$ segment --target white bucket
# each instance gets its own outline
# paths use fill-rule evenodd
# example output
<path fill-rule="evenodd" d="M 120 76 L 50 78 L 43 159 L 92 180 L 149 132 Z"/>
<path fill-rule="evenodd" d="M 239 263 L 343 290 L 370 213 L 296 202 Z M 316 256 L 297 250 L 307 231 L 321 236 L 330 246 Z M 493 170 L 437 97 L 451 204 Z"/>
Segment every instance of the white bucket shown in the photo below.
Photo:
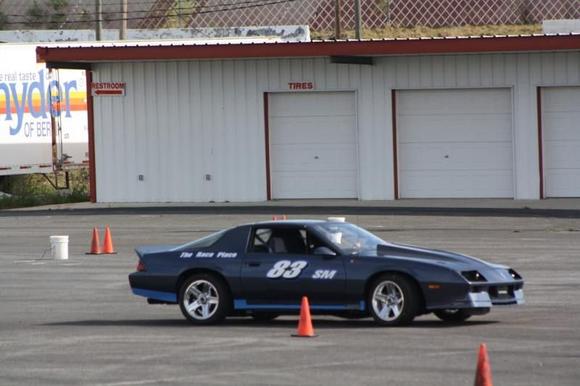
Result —
<path fill-rule="evenodd" d="M 51 254 L 53 259 L 58 260 L 68 260 L 69 256 L 68 250 L 69 236 L 67 235 L 65 236 L 50 236 Z"/>

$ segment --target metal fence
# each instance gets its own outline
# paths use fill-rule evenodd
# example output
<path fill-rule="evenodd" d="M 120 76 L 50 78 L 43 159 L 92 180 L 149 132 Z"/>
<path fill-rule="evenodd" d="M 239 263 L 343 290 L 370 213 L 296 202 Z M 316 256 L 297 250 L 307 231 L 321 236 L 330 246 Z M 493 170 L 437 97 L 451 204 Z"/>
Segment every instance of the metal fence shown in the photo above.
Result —
<path fill-rule="evenodd" d="M 449 26 L 539 23 L 545 19 L 561 19 L 580 18 L 580 0 L 361 0 L 361 14 L 364 27 L 374 29 L 389 26 L 400 27 L 423 26 L 436 27 Z M 328 31 L 334 29 L 336 0 L 157 0 L 148 15 L 140 24 L 140 28 L 156 28 L 165 26 L 202 27 L 231 27 L 242 26 L 308 24 L 313 31 Z M 340 16 L 342 29 L 354 29 L 354 0 L 338 0 L 340 4 Z"/>

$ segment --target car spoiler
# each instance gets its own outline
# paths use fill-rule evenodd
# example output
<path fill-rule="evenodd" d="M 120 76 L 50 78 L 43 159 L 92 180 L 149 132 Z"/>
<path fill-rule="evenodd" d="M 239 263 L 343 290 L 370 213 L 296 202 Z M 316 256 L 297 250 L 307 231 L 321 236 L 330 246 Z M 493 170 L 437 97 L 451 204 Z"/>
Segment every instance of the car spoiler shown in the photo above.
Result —
<path fill-rule="evenodd" d="M 140 258 L 141 258 L 146 255 L 158 253 L 163 252 L 167 252 L 176 247 L 178 246 L 176 245 L 152 245 L 150 246 L 140 246 L 135 249 L 135 251 Z"/>

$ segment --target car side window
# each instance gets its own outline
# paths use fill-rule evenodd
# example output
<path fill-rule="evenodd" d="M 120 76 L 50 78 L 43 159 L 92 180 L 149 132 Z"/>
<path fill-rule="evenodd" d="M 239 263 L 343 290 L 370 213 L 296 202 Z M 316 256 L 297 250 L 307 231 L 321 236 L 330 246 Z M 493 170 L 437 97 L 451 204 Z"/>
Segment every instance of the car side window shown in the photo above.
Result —
<path fill-rule="evenodd" d="M 322 241 L 322 239 L 315 234 L 309 231 L 307 236 L 308 244 L 308 253 L 314 255 L 337 255 L 330 247 L 327 242 Z"/>
<path fill-rule="evenodd" d="M 301 229 L 283 228 L 258 228 L 255 229 L 250 248 L 250 252 L 259 253 L 284 254 L 305 254 L 307 250 L 306 235 L 306 231 Z"/>
<path fill-rule="evenodd" d="M 259 253 L 269 253 L 270 251 L 268 245 L 270 239 L 272 234 L 272 230 L 267 228 L 255 229 L 250 248 L 250 252 Z"/>

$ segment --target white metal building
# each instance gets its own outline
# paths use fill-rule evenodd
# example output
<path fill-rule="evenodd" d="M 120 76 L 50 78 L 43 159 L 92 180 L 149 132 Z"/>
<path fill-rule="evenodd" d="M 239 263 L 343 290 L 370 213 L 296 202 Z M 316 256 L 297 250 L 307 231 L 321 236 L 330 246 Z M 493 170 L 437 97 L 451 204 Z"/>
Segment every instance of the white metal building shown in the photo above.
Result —
<path fill-rule="evenodd" d="M 271 199 L 314 198 L 349 198 L 365 200 L 388 200 L 402 198 L 497 198 L 538 199 L 548 197 L 580 197 L 580 34 L 507 37 L 447 38 L 365 41 L 333 41 L 300 43 L 151 46 L 38 48 L 38 58 L 53 67 L 87 68 L 92 88 L 116 85 L 123 89 L 115 96 L 106 93 L 89 98 L 92 136 L 93 201 L 106 202 L 156 202 L 261 201 Z"/>

